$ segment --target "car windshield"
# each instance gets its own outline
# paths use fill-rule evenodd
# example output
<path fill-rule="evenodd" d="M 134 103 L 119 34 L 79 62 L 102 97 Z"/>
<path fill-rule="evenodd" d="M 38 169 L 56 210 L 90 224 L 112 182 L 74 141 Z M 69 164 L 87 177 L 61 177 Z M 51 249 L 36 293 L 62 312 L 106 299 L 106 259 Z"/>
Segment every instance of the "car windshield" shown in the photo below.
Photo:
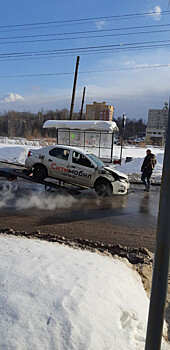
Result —
<path fill-rule="evenodd" d="M 104 167 L 105 165 L 100 159 L 93 154 L 87 154 L 89 158 L 93 160 L 99 167 Z"/>

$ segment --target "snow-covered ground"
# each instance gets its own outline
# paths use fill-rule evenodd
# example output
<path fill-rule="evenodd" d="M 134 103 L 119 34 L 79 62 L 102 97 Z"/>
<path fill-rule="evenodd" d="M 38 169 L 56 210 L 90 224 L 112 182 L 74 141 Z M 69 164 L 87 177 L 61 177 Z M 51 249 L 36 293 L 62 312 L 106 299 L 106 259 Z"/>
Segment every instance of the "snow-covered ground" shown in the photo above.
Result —
<path fill-rule="evenodd" d="M 146 155 L 146 149 L 150 149 L 153 154 L 155 154 L 157 163 L 153 172 L 152 177 L 152 181 L 156 182 L 160 182 L 161 180 L 163 163 L 164 153 L 164 148 L 162 147 L 156 147 L 146 146 L 145 148 L 141 147 L 129 146 L 125 146 L 123 149 L 123 160 L 121 166 L 117 164 L 117 169 L 129 175 L 130 175 L 130 179 L 135 180 L 139 180 L 141 175 L 141 167 L 143 160 Z M 120 153 L 120 147 L 116 146 L 114 148 L 114 155 L 118 157 L 119 159 Z M 134 159 L 130 162 L 125 162 L 126 157 L 131 157 Z"/>
<path fill-rule="evenodd" d="M 157 182 L 161 181 L 163 161 L 164 152 L 164 148 L 160 147 L 152 147 L 148 146 L 144 147 L 132 146 L 124 146 L 122 156 L 122 164 L 113 166 L 122 172 L 130 175 L 130 179 L 135 180 L 139 180 L 141 175 L 141 167 L 143 160 L 146 155 L 146 149 L 150 149 L 156 156 L 157 163 L 155 167 L 154 171 L 152 175 L 152 181 Z M 6 138 L 0 138 L 0 160 L 4 160 L 12 162 L 18 162 L 24 164 L 29 148 L 40 148 L 39 141 L 28 141 L 25 139 L 18 139 L 13 140 Z M 120 158 L 120 146 L 114 145 L 114 158 Z M 131 162 L 125 162 L 126 157 L 131 157 L 133 158 Z M 107 157 L 107 154 L 104 155 Z"/>
<path fill-rule="evenodd" d="M 1 287 L 0 298 L 1 311 L 0 316 L 0 349 L 41 350 L 107 350 L 144 350 L 148 308 L 149 302 L 138 274 L 126 260 L 122 260 L 85 251 L 78 250 L 53 243 L 2 235 L 0 247 L 1 254 L 0 265 L 0 283 Z M 162 343 L 162 350 L 170 350 L 170 346 L 163 338 Z"/>
<path fill-rule="evenodd" d="M 0 297 L 1 312 L 0 317 L 0 349 L 5 350 L 49 350 L 116 350 L 144 350 L 149 301 L 138 274 L 126 260 L 122 260 L 85 251 L 78 250 L 53 243 L 0 235 L 0 246 L 0 284 L 1 288 Z M 123 164 L 116 167 L 127 174 L 140 174 L 140 168 L 147 149 L 136 147 L 125 147 L 123 151 Z M 29 149 L 35 147 L 39 149 L 39 145 L 26 144 L 16 144 L 16 140 L 12 143 L 0 143 L 0 159 L 12 162 L 24 163 Z M 161 177 L 164 150 L 160 148 L 155 148 L 151 151 L 156 155 L 157 163 L 154 176 Z M 170 344 L 162 339 L 162 350 L 170 350 Z M 113 155 L 119 157 L 120 148 L 115 146 Z M 125 163 L 126 156 L 133 157 L 131 163 Z"/>

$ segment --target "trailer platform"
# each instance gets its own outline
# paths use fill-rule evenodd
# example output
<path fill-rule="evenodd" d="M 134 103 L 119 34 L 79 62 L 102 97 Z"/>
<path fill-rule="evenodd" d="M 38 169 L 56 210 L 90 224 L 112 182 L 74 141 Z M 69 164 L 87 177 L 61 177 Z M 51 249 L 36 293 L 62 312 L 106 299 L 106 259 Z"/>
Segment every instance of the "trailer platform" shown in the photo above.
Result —
<path fill-rule="evenodd" d="M 17 179 L 18 178 L 37 183 L 37 184 L 41 184 L 45 186 L 45 188 L 48 187 L 57 189 L 60 191 L 64 191 L 71 195 L 76 195 L 80 194 L 80 191 L 77 189 L 68 188 L 66 187 L 51 181 L 45 180 L 38 180 L 33 177 L 32 173 L 30 174 L 28 173 L 28 169 L 23 165 L 22 164 L 18 164 L 2 161 L 0 161 L 0 165 L 1 164 L 7 165 L 3 167 L 0 166 L 0 177 L 6 178 L 8 181 L 12 181 Z"/>

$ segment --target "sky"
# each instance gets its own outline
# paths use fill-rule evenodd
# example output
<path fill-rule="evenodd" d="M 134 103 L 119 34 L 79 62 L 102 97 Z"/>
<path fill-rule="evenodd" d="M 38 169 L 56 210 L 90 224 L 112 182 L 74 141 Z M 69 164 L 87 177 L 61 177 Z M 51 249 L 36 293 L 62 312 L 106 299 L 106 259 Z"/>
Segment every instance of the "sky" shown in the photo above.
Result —
<path fill-rule="evenodd" d="M 0 316 L 0 349 L 28 349 L 84 350 L 110 350 L 115 349 L 126 350 L 144 350 L 149 301 L 139 276 L 126 259 L 120 259 L 85 251 L 78 250 L 58 244 L 23 238 L 1 235 L 0 240 L 1 259 L 0 264 L 0 278 L 1 286 L 0 301 L 2 306 Z M 169 350 L 169 344 L 162 338 L 161 350 Z"/>
<path fill-rule="evenodd" d="M 170 47 L 169 35 L 170 31 L 170 7 L 168 7 L 168 0 L 150 0 L 142 2 L 133 0 L 129 2 L 122 0 L 118 1 L 104 0 L 68 1 L 40 0 L 25 2 L 21 0 L 1 2 L 0 49 L 0 77 L 1 81 L 0 90 L 0 111 L 3 115 L 4 110 L 25 110 L 35 112 L 42 109 L 47 110 L 53 110 L 65 108 L 70 109 L 71 98 L 75 68 L 77 56 L 80 56 L 76 94 L 75 99 L 74 112 L 80 111 L 83 88 L 86 87 L 85 104 L 105 101 L 115 107 L 115 119 L 125 113 L 127 117 L 147 120 L 148 108 L 163 108 L 165 102 L 169 100 L 170 63 L 169 59 Z"/>

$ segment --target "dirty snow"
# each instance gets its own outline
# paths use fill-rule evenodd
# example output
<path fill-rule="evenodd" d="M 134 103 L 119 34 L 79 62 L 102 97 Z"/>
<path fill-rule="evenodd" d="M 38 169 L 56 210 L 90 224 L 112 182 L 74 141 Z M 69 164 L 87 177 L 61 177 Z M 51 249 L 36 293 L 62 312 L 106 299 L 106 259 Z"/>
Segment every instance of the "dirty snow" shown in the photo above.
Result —
<path fill-rule="evenodd" d="M 0 283 L 1 287 L 0 300 L 1 309 L 0 318 L 0 349 L 37 350 L 41 349 L 52 350 L 95 350 L 116 350 L 140 350 L 144 350 L 148 308 L 149 302 L 138 274 L 126 260 L 122 260 L 85 251 L 78 250 L 52 243 L 9 236 L 0 236 L 0 251 L 1 256 L 0 263 Z M 170 349 L 169 344 L 162 339 L 162 350 Z"/>

